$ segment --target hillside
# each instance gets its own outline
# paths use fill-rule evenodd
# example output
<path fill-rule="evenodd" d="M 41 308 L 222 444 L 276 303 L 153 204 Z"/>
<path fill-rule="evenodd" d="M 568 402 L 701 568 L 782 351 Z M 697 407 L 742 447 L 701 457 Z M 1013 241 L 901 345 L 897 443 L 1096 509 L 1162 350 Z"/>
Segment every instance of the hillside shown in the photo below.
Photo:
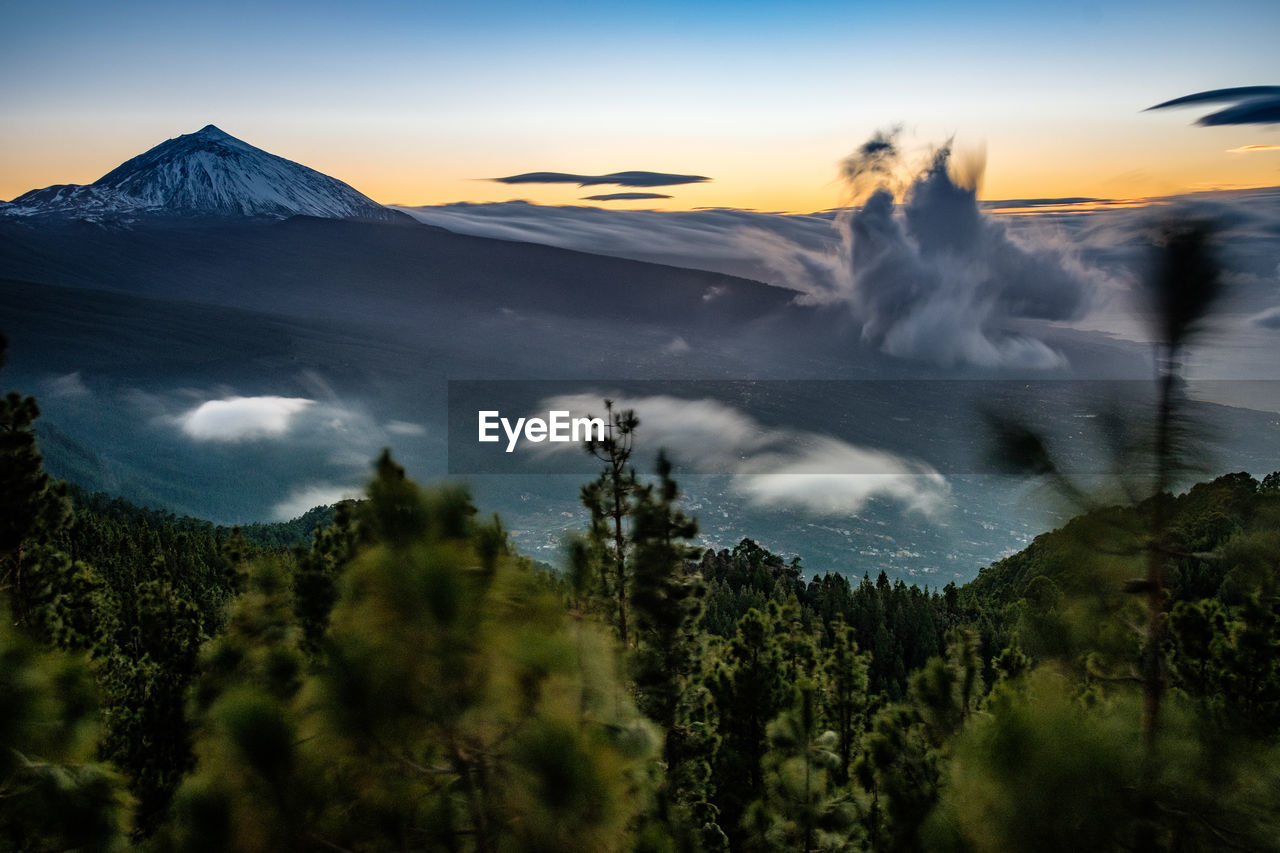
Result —
<path fill-rule="evenodd" d="M 1172 602 L 1214 598 L 1233 605 L 1241 603 L 1243 595 L 1277 569 L 1266 560 L 1280 557 L 1280 471 L 1265 477 L 1261 483 L 1245 473 L 1228 474 L 1197 485 L 1170 500 L 1168 533 L 1162 545 L 1171 558 L 1166 578 Z M 1041 577 L 1051 582 L 1064 595 L 1096 594 L 1098 583 L 1112 582 L 1117 593 L 1123 581 L 1142 575 L 1134 560 L 1146 553 L 1151 501 L 1132 507 L 1104 507 L 1085 513 L 1056 530 L 1039 535 L 1026 549 L 980 570 L 976 578 L 961 588 L 966 601 L 972 606 L 1001 607 L 1025 597 Z"/>

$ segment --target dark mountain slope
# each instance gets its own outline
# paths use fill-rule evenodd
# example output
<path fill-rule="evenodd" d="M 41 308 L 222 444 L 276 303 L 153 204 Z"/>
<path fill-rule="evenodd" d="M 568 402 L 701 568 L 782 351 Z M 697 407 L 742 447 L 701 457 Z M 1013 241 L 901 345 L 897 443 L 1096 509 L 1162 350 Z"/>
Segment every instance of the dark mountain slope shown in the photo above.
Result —
<path fill-rule="evenodd" d="M 0 277 L 66 286 L 107 289 L 315 317 L 350 317 L 353 311 L 406 323 L 461 302 L 473 307 L 574 317 L 601 317 L 697 326 L 739 323 L 786 308 L 792 293 L 729 276 L 585 254 L 548 247 L 457 235 L 426 227 L 405 227 L 300 217 L 277 223 L 157 223 L 125 230 L 75 223 L 30 227 L 20 222 L 0 222 Z"/>

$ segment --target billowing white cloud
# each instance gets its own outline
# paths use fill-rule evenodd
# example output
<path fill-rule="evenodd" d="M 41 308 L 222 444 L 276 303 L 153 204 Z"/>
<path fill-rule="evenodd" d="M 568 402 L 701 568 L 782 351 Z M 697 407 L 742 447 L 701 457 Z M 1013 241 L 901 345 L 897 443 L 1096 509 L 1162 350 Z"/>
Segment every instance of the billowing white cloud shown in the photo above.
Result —
<path fill-rule="evenodd" d="M 1064 247 L 1013 236 L 1004 222 L 982 211 L 976 197 L 982 167 L 979 161 L 957 170 L 949 147 L 938 149 L 910 184 L 899 211 L 892 186 L 881 184 L 858 210 L 839 218 L 848 257 L 847 289 L 832 295 L 847 302 L 862 325 L 862 337 L 891 355 L 943 364 L 1043 369 L 1065 366 L 1065 359 L 1045 343 L 1025 333 L 1011 333 L 1009 326 L 1021 320 L 1067 321 L 1080 318 L 1089 309 L 1105 276 L 1084 266 Z M 844 165 L 860 179 L 879 177 L 896 155 L 890 138 L 880 138 L 869 155 L 857 151 Z M 862 169 L 860 160 L 873 157 L 871 165 Z"/>
<path fill-rule="evenodd" d="M 231 442 L 281 436 L 288 432 L 295 415 L 314 405 L 314 401 L 306 398 L 291 398 L 275 396 L 237 397 L 206 401 L 178 418 L 181 429 L 188 437 L 201 441 Z"/>
<path fill-rule="evenodd" d="M 732 473 L 734 489 L 759 506 L 791 506 L 819 514 L 842 515 L 856 512 L 874 497 L 894 501 L 911 510 L 931 514 L 940 510 L 949 489 L 944 477 L 929 465 L 878 450 L 855 446 L 837 438 L 801 430 L 766 426 L 735 408 L 713 399 L 686 399 L 664 395 L 614 399 L 617 409 L 633 408 L 643 421 L 647 444 L 666 448 L 672 457 L 700 473 Z M 560 395 L 542 401 L 543 411 L 567 410 L 575 417 L 601 414 L 600 397 L 590 394 Z M 578 444 L 548 444 L 534 445 L 545 452 L 565 451 L 582 452 Z"/>

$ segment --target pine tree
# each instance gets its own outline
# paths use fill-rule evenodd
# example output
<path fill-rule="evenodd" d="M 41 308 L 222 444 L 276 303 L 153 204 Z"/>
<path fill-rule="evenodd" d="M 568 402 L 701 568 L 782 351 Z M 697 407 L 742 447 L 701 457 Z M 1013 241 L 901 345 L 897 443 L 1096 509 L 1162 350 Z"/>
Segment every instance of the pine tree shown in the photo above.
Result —
<path fill-rule="evenodd" d="M 827 718 L 837 737 L 837 762 L 834 769 L 835 783 L 842 785 L 848 782 L 855 748 L 866 726 L 866 716 L 870 702 L 868 694 L 868 656 L 858 651 L 855 630 L 838 618 L 830 627 L 831 644 L 825 655 L 823 671 L 826 688 L 825 710 Z"/>
<path fill-rule="evenodd" d="M 1182 359 L 1223 291 L 1223 275 L 1212 250 L 1212 227 L 1203 221 L 1168 224 L 1158 236 L 1152 274 L 1143 279 L 1151 311 L 1155 392 L 1150 456 L 1139 467 L 1151 472 L 1150 482 L 1139 484 L 1131 472 L 1137 460 L 1120 455 L 1128 450 L 1124 426 L 1117 418 L 1109 419 L 1108 437 L 1116 448 L 1125 472 L 1125 490 L 1130 496 L 1146 494 L 1140 508 L 1145 515 L 1144 531 L 1132 537 L 1126 548 L 1105 555 L 1143 557 L 1143 577 L 1124 581 L 1122 590 L 1141 599 L 1145 611 L 1135 667 L 1124 661 L 1118 666 L 1097 665 L 1107 654 L 1089 654 L 1091 676 L 1101 679 L 1137 680 L 1142 692 L 1140 719 L 1142 757 L 1136 809 L 1141 816 L 1132 847 L 1141 853 L 1161 850 L 1164 819 L 1160 781 L 1162 763 L 1160 729 L 1168 684 L 1167 631 L 1171 562 L 1180 554 L 1175 530 L 1172 524 L 1173 485 L 1194 463 L 1196 449 L 1187 412 Z M 1058 470 L 1041 435 L 1027 427 L 996 416 L 993 421 L 1004 459 L 1026 473 L 1051 478 L 1065 494 L 1083 505 L 1090 504 L 1083 490 Z M 1094 638 L 1107 636 L 1114 646 L 1115 632 L 1105 625 Z"/>
<path fill-rule="evenodd" d="M 311 827 L 327 804 L 321 784 L 323 768 L 298 746 L 305 717 L 298 697 L 304 673 L 301 631 L 291 607 L 289 569 L 280 558 L 257 560 L 248 567 L 245 591 L 236 602 L 226 631 L 202 653 L 202 672 L 193 692 L 198 764 L 175 795 L 173 823 L 162 840 L 177 849 L 196 851 L 260 851 L 324 847 L 324 838 L 313 834 Z"/>
<path fill-rule="evenodd" d="M 1144 794 L 1149 828 L 1139 836 L 1138 851 L 1157 850 L 1154 827 L 1158 820 L 1155 788 L 1157 769 L 1157 735 L 1161 703 L 1167 684 L 1165 653 L 1165 567 L 1169 551 L 1167 490 L 1186 462 L 1184 410 L 1185 396 L 1180 366 L 1185 347 L 1199 330 L 1222 289 L 1221 273 L 1212 254 L 1210 228 L 1201 222 L 1165 227 L 1156 273 L 1149 280 L 1149 291 L 1155 312 L 1157 405 L 1155 415 L 1154 481 L 1146 577 L 1142 583 L 1130 586 L 1128 591 L 1146 595 L 1148 615 L 1141 672 L 1143 687 Z"/>
<path fill-rule="evenodd" d="M 329 616 L 337 598 L 338 581 L 341 570 L 354 556 L 358 533 L 355 529 L 355 506 L 353 501 L 343 501 L 336 505 L 332 523 L 315 531 L 311 550 L 297 554 L 297 568 L 293 575 L 294 607 L 303 630 L 303 648 L 312 655 L 319 653 L 321 639 L 328 626 Z"/>
<path fill-rule="evenodd" d="M 976 655 L 977 639 L 969 632 L 958 631 L 951 634 L 947 659 L 935 658 L 912 677 L 907 701 L 880 710 L 865 740 L 865 751 L 855 764 L 855 777 L 870 796 L 862 817 L 872 851 L 892 853 L 912 853 L 926 849 L 920 831 L 936 805 L 943 787 L 943 775 L 948 743 L 969 719 L 981 697 L 981 662 Z"/>
<path fill-rule="evenodd" d="M 66 601 L 75 575 L 81 570 L 55 548 L 54 543 L 71 521 L 71 508 L 63 484 L 53 481 L 44 470 L 41 455 L 37 447 L 34 425 L 41 412 L 35 398 L 10 391 L 0 401 L 0 588 L 7 590 L 15 623 L 42 640 L 66 646 L 74 645 L 77 638 L 68 634 L 65 618 L 78 609 L 81 602 Z M 4 366 L 8 341 L 0 334 L 0 369 Z"/>
<path fill-rule="evenodd" d="M 735 637 L 725 645 L 707 681 L 714 700 L 719 740 L 714 763 L 716 786 L 715 801 L 722 815 L 721 825 L 729 837 L 734 849 L 738 848 L 745 833 L 741 825 L 749 804 L 764 797 L 764 757 L 768 749 L 767 726 L 780 712 L 791 704 L 793 686 L 783 680 L 783 663 L 773 624 L 767 615 L 752 608 L 740 621 Z"/>
<path fill-rule="evenodd" d="M 658 794 L 659 818 L 690 847 L 697 836 L 718 831 L 708 796 L 711 754 L 714 746 L 709 728 L 709 695 L 701 679 L 704 650 L 701 621 L 705 587 L 698 574 L 689 572 L 688 563 L 698 551 L 687 543 L 698 532 L 696 523 L 675 506 L 680 493 L 671 475 L 672 466 L 664 453 L 658 454 L 658 482 L 639 490 L 633 515 L 633 572 L 631 601 L 636 645 L 632 669 L 639 707 L 663 732 L 663 761 L 666 775 Z"/>
<path fill-rule="evenodd" d="M 128 773 L 130 789 L 137 801 L 136 832 L 148 836 L 162 822 L 174 792 L 193 762 L 186 702 L 187 689 L 195 673 L 199 649 L 205 637 L 198 608 L 176 590 L 163 558 L 157 557 L 152 568 L 153 579 L 138 584 L 132 595 L 103 597 L 96 606 L 103 629 L 95 652 L 94 669 L 103 699 L 104 732 L 100 750 L 104 757 Z"/>
<path fill-rule="evenodd" d="M 805 677 L 796 684 L 796 705 L 768 725 L 769 750 L 764 761 L 766 769 L 766 796 L 752 805 L 746 821 L 757 829 L 749 848 L 761 850 L 830 851 L 855 851 L 857 813 L 848 792 L 840 790 L 832 778 L 839 765 L 839 738 L 835 731 L 819 729 L 818 684 Z"/>
<path fill-rule="evenodd" d="M 600 594 L 603 601 L 609 602 L 623 647 L 629 647 L 628 605 L 629 601 L 629 566 L 628 545 L 629 523 L 639 485 L 634 468 L 629 466 L 633 450 L 635 433 L 640 421 L 632 409 L 615 411 L 612 400 L 606 399 L 606 435 L 602 440 L 592 436 L 585 444 L 586 451 L 605 465 L 598 479 L 581 488 L 581 500 L 591 513 L 590 537 L 598 553 L 600 569 Z"/>

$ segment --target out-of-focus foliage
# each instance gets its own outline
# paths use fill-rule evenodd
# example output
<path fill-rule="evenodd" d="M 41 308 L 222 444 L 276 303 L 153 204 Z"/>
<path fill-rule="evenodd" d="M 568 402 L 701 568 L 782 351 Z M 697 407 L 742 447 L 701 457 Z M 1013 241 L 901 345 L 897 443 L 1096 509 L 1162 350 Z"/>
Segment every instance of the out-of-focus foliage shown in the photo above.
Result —
<path fill-rule="evenodd" d="M 12 851 L 108 850 L 125 849 L 131 804 L 119 774 L 94 758 L 98 730 L 92 682 L 84 664 L 66 652 L 42 651 L 8 624 L 0 621 L 0 846 Z"/>
<path fill-rule="evenodd" d="M 1073 680 L 1045 667 L 1025 679 L 998 688 L 985 712 L 954 744 L 940 806 L 929 824 L 930 847 L 983 851 L 1122 850 L 1133 802 L 1139 761 L 1135 701 L 1087 705 L 1074 695 Z"/>
<path fill-rule="evenodd" d="M 1140 718 L 1140 694 L 1135 690 L 1081 694 L 1077 680 L 1048 665 L 996 689 L 984 714 L 956 740 L 946 776 L 941 804 L 929 820 L 927 849 L 981 851 L 1060 850 L 1132 851 L 1143 836 L 1147 818 L 1141 799 L 1143 754 L 1136 721 Z M 1198 719 L 1194 705 L 1176 697 L 1169 707 L 1160 736 L 1156 785 L 1158 816 L 1153 839 L 1160 850 L 1277 850 L 1276 789 L 1280 780 L 1274 736 L 1243 752 Z"/>
<path fill-rule="evenodd" d="M 224 636 L 210 648 L 198 697 L 197 769 L 177 793 L 173 840 L 180 849 L 257 850 L 287 849 L 606 850 L 627 848 L 631 826 L 648 801 L 645 786 L 656 734 L 636 711 L 614 668 L 615 650 L 595 625 L 571 619 L 548 581 L 507 551 L 497 522 L 478 523 L 465 493 L 454 489 L 421 493 L 386 456 L 355 521 L 359 544 L 339 573 L 338 592 L 316 665 L 308 668 L 285 571 L 271 562 L 257 564 Z"/>

